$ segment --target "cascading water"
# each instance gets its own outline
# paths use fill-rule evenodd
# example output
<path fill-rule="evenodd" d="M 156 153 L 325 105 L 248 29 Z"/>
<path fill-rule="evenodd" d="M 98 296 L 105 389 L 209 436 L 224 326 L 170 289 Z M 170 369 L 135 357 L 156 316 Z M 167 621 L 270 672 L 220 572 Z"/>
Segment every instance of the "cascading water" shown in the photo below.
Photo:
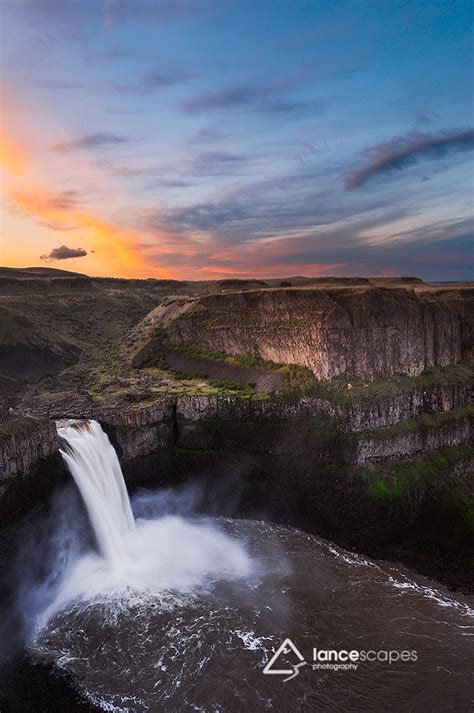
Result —
<path fill-rule="evenodd" d="M 60 452 L 71 473 L 84 501 L 100 553 L 113 564 L 118 565 L 123 555 L 122 536 L 135 525 L 128 495 L 117 455 L 107 436 L 96 421 L 84 422 L 74 422 L 57 427 L 63 445 Z"/>
<path fill-rule="evenodd" d="M 98 552 L 89 552 L 69 564 L 63 580 L 55 598 L 39 619 L 40 628 L 59 610 L 74 601 L 92 601 L 104 596 L 125 607 L 130 599 L 136 600 L 136 596 L 162 596 L 164 592 L 187 593 L 216 579 L 229 580 L 248 576 L 252 570 L 252 562 L 243 545 L 208 521 L 196 521 L 165 513 L 160 518 L 135 520 L 117 455 L 107 436 L 97 421 L 58 423 L 58 432 L 62 442 L 61 453 L 81 494 L 96 541 Z"/>
<path fill-rule="evenodd" d="M 117 455 L 97 422 L 59 426 L 63 456 L 81 493 L 96 540 L 98 552 L 90 550 L 90 537 L 81 537 L 81 548 L 64 547 L 65 567 L 52 602 L 43 609 L 29 644 L 30 655 L 44 658 L 67 670 L 85 697 L 108 712 L 137 713 L 251 710 L 257 712 L 293 710 L 296 700 L 301 711 L 344 710 L 367 713 L 449 710 L 470 710 L 470 640 L 474 615 L 468 601 L 434 588 L 430 582 L 401 567 L 360 557 L 300 531 L 259 521 L 197 516 L 181 493 L 141 493 L 129 502 Z M 391 664 L 383 660 L 342 671 L 316 670 L 298 660 L 297 677 L 285 684 L 279 676 L 263 676 L 265 667 L 286 638 L 290 638 L 310 665 L 313 648 L 337 650 L 416 652 L 416 658 Z M 290 653 L 281 655 L 290 672 L 294 662 Z M 64 534 L 53 537 L 56 544 Z"/>

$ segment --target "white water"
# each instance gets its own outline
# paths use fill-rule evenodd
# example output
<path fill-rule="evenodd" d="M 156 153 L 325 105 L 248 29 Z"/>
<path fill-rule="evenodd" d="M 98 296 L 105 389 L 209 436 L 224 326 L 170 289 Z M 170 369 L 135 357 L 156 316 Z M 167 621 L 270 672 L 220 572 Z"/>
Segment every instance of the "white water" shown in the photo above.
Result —
<path fill-rule="evenodd" d="M 153 520 L 134 520 L 127 491 L 117 456 L 107 436 L 96 421 L 59 425 L 58 432 L 65 444 L 60 451 L 82 496 L 98 547 L 98 552 L 89 552 L 70 564 L 54 601 L 42 615 L 39 625 L 45 624 L 53 614 L 74 602 L 105 599 L 115 605 L 136 602 L 138 598 L 161 597 L 165 593 L 189 593 L 195 589 L 210 586 L 216 581 L 247 577 L 253 571 L 253 564 L 243 545 L 208 521 L 191 521 L 175 515 L 165 515 Z"/>
<path fill-rule="evenodd" d="M 118 565 L 123 555 L 122 538 L 123 534 L 135 527 L 135 523 L 121 468 L 115 450 L 97 421 L 58 426 L 58 434 L 66 444 L 60 452 L 70 471 L 85 503 L 100 553 L 112 564 Z"/>

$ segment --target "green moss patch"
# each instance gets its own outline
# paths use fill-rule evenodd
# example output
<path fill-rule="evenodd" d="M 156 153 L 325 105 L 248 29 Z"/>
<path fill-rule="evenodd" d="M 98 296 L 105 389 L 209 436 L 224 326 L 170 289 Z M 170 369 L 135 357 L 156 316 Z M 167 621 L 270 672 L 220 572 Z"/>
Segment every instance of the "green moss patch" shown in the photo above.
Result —
<path fill-rule="evenodd" d="M 389 467 L 377 470 L 358 468 L 359 475 L 367 482 L 368 492 L 372 495 L 385 498 L 398 499 L 408 496 L 418 489 L 420 485 L 428 485 L 447 477 L 458 463 L 474 456 L 474 445 L 468 444 L 460 446 L 442 449 L 424 458 L 390 465 Z"/>

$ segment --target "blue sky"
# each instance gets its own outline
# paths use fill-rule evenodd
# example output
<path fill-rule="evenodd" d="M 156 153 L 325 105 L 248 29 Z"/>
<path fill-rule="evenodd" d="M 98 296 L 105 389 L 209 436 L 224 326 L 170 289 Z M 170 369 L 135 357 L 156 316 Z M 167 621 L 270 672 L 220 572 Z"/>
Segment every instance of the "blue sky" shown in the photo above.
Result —
<path fill-rule="evenodd" d="M 2 264 L 48 264 L 91 273 L 203 279 L 232 276 L 416 274 L 431 280 L 472 279 L 473 127 L 473 4 L 459 0 L 448 2 L 362 0 L 245 2 L 108 0 L 5 0 L 1 3 L 3 180 Z"/>

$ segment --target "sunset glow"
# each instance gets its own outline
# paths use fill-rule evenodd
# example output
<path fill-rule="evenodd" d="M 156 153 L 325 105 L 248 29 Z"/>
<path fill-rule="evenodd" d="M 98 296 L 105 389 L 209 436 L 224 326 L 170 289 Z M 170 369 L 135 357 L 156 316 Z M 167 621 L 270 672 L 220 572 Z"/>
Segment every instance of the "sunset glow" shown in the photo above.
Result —
<path fill-rule="evenodd" d="M 415 273 L 428 279 L 470 279 L 474 132 L 471 107 L 472 77 L 466 58 L 471 48 L 468 19 L 473 7 L 468 3 L 387 2 L 383 13 L 379 3 L 299 3 L 257 4 L 251 8 L 243 3 L 177 3 L 172 13 L 161 3 L 134 2 L 132 8 L 124 2 L 64 2 L 26 0 L 2 4 L 2 66 L 4 78 L 0 140 L 3 205 L 0 263 L 9 266 L 45 264 L 95 275 L 200 279 L 236 276 Z"/>

